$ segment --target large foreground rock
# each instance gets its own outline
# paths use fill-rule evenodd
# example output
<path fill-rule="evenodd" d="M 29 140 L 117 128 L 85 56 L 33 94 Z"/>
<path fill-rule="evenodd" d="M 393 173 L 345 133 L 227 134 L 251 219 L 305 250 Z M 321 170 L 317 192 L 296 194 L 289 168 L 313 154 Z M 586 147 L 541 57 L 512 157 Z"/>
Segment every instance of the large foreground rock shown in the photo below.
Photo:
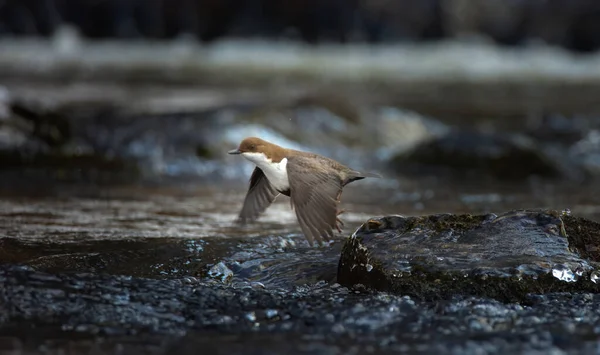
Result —
<path fill-rule="evenodd" d="M 598 268 L 598 245 L 600 241 L 600 224 L 554 211 L 512 211 L 501 215 L 435 215 L 419 217 L 388 216 L 367 221 L 345 244 L 339 264 L 338 281 L 345 286 L 360 284 L 379 290 L 390 291 L 423 299 L 440 299 L 459 294 L 488 296 L 505 301 L 522 302 L 529 293 L 566 292 L 600 292 Z"/>

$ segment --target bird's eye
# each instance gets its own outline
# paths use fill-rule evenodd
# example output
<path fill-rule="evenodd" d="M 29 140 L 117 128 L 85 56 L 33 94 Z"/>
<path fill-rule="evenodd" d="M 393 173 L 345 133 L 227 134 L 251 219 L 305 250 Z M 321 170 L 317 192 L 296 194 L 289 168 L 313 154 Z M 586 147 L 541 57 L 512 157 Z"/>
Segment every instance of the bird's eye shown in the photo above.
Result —
<path fill-rule="evenodd" d="M 251 150 L 255 150 L 256 146 L 257 145 L 253 144 L 251 145 L 250 145 L 249 149 Z"/>

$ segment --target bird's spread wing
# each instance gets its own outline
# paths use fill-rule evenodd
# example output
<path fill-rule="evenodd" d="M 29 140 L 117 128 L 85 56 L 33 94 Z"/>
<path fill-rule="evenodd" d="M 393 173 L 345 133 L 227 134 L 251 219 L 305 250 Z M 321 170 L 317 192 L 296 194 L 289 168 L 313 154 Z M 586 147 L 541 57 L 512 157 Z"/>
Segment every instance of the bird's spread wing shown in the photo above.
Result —
<path fill-rule="evenodd" d="M 335 171 L 328 169 L 320 169 L 317 171 L 311 168 L 310 160 L 303 157 L 296 156 L 288 159 L 287 170 L 289 179 L 291 204 L 294 209 L 301 228 L 311 247 L 316 239 L 320 245 L 324 240 L 328 240 L 334 235 L 332 229 L 336 227 L 337 209 L 338 202 L 336 199 L 342 188 L 339 178 Z M 310 168 L 310 172 L 306 171 Z"/>
<path fill-rule="evenodd" d="M 270 183 L 260 168 L 256 167 L 251 176 L 249 189 L 245 198 L 244 203 L 239 215 L 238 222 L 242 224 L 256 220 L 272 203 L 279 194 Z"/>

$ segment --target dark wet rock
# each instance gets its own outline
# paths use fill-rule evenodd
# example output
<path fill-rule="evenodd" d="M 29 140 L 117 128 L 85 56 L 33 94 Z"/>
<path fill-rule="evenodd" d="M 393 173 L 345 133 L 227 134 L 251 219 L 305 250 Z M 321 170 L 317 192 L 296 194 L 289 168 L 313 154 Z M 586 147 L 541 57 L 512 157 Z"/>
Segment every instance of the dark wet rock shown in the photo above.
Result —
<path fill-rule="evenodd" d="M 103 190 L 81 195 L 63 190 L 58 194 L 39 198 L 22 196 L 0 199 L 0 246 L 0 349 L 22 349 L 22 353 L 171 354 L 224 353 L 228 354 L 335 353 L 427 353 L 454 354 L 561 353 L 594 353 L 599 330 L 600 296 L 593 293 L 535 294 L 525 298 L 526 305 L 452 294 L 429 303 L 407 295 L 375 291 L 359 285 L 349 289 L 337 283 L 336 274 L 341 245 L 338 241 L 328 248 L 309 248 L 295 226 L 290 230 L 274 219 L 242 228 L 231 227 L 227 221 L 235 219 L 228 201 L 239 199 L 220 184 L 215 193 L 198 198 L 200 190 L 185 188 L 176 193 L 170 188 L 127 186 L 120 192 Z M 597 225 L 588 224 L 586 233 L 578 232 L 582 239 L 573 243 L 594 258 L 593 242 Z M 578 225 L 562 215 L 567 235 L 576 235 Z M 526 225 L 517 231 L 524 235 L 529 230 Z M 558 276 L 570 276 L 564 268 Z M 549 235 L 556 238 L 550 222 Z"/>
<path fill-rule="evenodd" d="M 449 129 L 445 124 L 412 111 L 389 106 L 377 107 L 361 107 L 347 99 L 328 93 L 302 96 L 276 108 L 260 108 L 247 115 L 238 116 L 239 125 L 227 133 L 228 137 L 240 139 L 247 135 L 268 135 L 275 143 L 292 148 L 315 152 L 352 165 L 358 169 L 380 169 L 382 165 L 391 155 L 403 152 L 424 141 L 445 134 Z M 249 121 L 255 123 L 255 126 L 243 125 Z"/>
<path fill-rule="evenodd" d="M 23 122 L 17 127 L 22 134 L 22 139 L 18 141 L 13 140 L 0 147 L 2 158 L 0 165 L 4 171 L 34 171 L 60 180 L 107 181 L 120 182 L 162 176 L 180 176 L 188 174 L 197 174 L 199 169 L 211 169 L 208 163 L 216 152 L 206 144 L 207 140 L 203 134 L 214 121 L 207 122 L 198 118 L 201 113 L 180 115 L 175 112 L 170 114 L 141 114 L 127 112 L 126 108 L 118 108 L 119 101 L 90 103 L 85 100 L 76 100 L 69 105 L 62 106 L 55 104 L 41 110 L 42 103 L 34 100 L 12 103 L 11 122 Z"/>
<path fill-rule="evenodd" d="M 193 329 L 238 333 L 261 328 L 265 331 L 293 331 L 310 330 L 312 322 L 330 326 L 335 320 L 335 316 L 318 313 L 312 309 L 303 307 L 302 303 L 309 303 L 314 307 L 320 308 L 331 307 L 330 312 L 337 313 L 336 308 L 344 310 L 343 300 L 359 299 L 370 293 L 355 293 L 336 286 L 319 285 L 299 287 L 289 291 L 243 287 L 236 288 L 212 283 L 187 283 L 180 280 L 155 280 L 104 275 L 82 274 L 50 274 L 35 272 L 28 268 L 4 266 L 0 272 L 0 281 L 2 288 L 0 295 L 1 322 L 5 325 L 12 322 L 27 321 L 50 325 L 60 325 L 64 331 L 96 334 L 115 335 L 136 334 L 140 332 L 181 335 L 184 330 Z M 414 313 L 414 303 L 409 299 L 397 298 L 397 310 Z M 360 309 L 347 311 L 366 317 L 369 309 L 359 303 Z M 388 301 L 388 297 L 376 297 L 372 302 L 381 304 Z M 378 325 L 365 323 L 366 327 L 376 329 Z M 35 301 L 41 298 L 47 299 L 43 305 Z M 326 323 L 318 318 L 331 318 Z"/>
<path fill-rule="evenodd" d="M 323 283 L 286 290 L 228 286 L 211 283 L 186 283 L 179 280 L 159 280 L 91 274 L 46 274 L 21 267 L 0 265 L 0 319 L 5 347 L 33 352 L 66 350 L 100 354 L 116 352 L 162 354 L 197 354 L 199 348 L 211 353 L 246 354 L 309 353 L 396 352 L 458 354 L 492 353 L 496 354 L 541 351 L 548 353 L 566 351 L 573 353 L 591 351 L 598 345 L 588 340 L 597 337 L 600 299 L 595 294 L 532 296 L 529 307 L 478 298 L 455 298 L 434 303 L 427 303 L 403 296 L 344 288 L 337 284 L 327 285 Z"/>
<path fill-rule="evenodd" d="M 563 214 L 561 217 L 565 230 L 569 243 L 569 248 L 571 252 L 576 253 L 585 259 L 592 260 L 596 262 L 600 261 L 600 248 L 598 247 L 600 232 L 600 223 L 594 222 L 583 218 L 571 216 L 570 214 Z"/>
<path fill-rule="evenodd" d="M 26 153 L 16 150 L 10 151 L 0 151 L 0 170 L 16 170 L 20 176 L 27 179 L 37 175 L 37 179 L 42 176 L 46 179 L 51 179 L 65 182 L 72 181 L 76 182 L 85 181 L 94 181 L 100 183 L 104 181 L 115 183 L 122 182 L 131 182 L 137 179 L 139 172 L 134 162 L 128 162 L 124 160 L 116 158 L 107 158 L 102 156 L 86 154 L 76 155 L 53 153 Z"/>
<path fill-rule="evenodd" d="M 59 143 L 61 134 L 60 130 L 52 123 L 53 119 L 47 120 L 40 115 L 33 112 L 33 110 L 26 109 L 17 103 L 9 90 L 0 85 L 0 150 L 5 151 L 15 150 L 30 151 L 39 151 L 49 149 L 48 144 Z M 59 139 L 53 139 L 54 137 Z"/>
<path fill-rule="evenodd" d="M 538 144 L 553 161 L 560 162 L 565 167 L 564 172 L 569 176 L 578 180 L 591 179 L 600 176 L 600 125 L 596 116 L 574 116 L 548 115 L 531 125 L 527 130 L 527 134 L 537 140 Z"/>
<path fill-rule="evenodd" d="M 338 271 L 338 282 L 346 286 L 361 284 L 380 290 L 393 292 L 429 300 L 450 297 L 454 295 L 479 295 L 511 302 L 523 302 L 529 293 L 568 292 L 599 292 L 597 243 L 600 239 L 600 225 L 595 222 L 551 211 L 514 211 L 499 215 L 453 215 L 449 214 L 418 217 L 391 216 L 369 220 L 347 241 L 343 249 Z"/>
<path fill-rule="evenodd" d="M 23 102 L 18 100 L 11 100 L 8 106 L 9 110 L 3 124 L 0 124 L 0 171 L 7 172 L 17 172 L 22 177 L 34 175 L 38 175 L 63 181 L 102 180 L 98 175 L 110 175 L 113 182 L 120 181 L 130 181 L 138 176 L 138 170 L 135 164 L 122 157 L 107 155 L 95 150 L 75 149 L 69 145 L 82 138 L 73 134 L 73 118 L 64 112 L 46 108 L 40 103 Z"/>
<path fill-rule="evenodd" d="M 194 278 L 234 284 L 261 284 L 265 287 L 289 287 L 321 281 L 334 282 L 342 243 L 341 238 L 327 248 L 310 248 L 303 235 L 297 232 L 297 225 L 265 218 L 261 222 L 240 227 L 234 224 L 236 216 L 230 207 L 238 208 L 241 194 L 233 193 L 226 187 L 220 186 L 215 194 L 193 188 L 174 192 L 172 187 L 152 187 L 135 192 L 140 186 L 129 186 L 118 192 L 107 188 L 71 191 L 70 197 L 65 196 L 66 187 L 59 187 L 56 195 L 24 200 L 20 197 L 6 197 L 0 200 L 0 264 L 17 264 L 26 265 L 38 271 L 57 273 L 64 272 L 82 272 L 133 276 L 159 279 L 178 278 Z M 165 194 L 155 195 L 157 189 L 166 189 Z M 113 193 L 120 196 L 116 200 Z"/>
<path fill-rule="evenodd" d="M 542 142 L 549 142 L 563 144 L 568 146 L 582 139 L 589 130 L 593 128 L 592 122 L 596 118 L 576 117 L 569 117 L 561 115 L 545 115 L 527 128 L 526 133 L 530 136 Z"/>
<path fill-rule="evenodd" d="M 423 142 L 407 152 L 401 153 L 391 159 L 390 163 L 393 169 L 402 173 L 431 173 L 448 172 L 466 175 L 472 173 L 506 179 L 523 179 L 533 175 L 545 177 L 557 177 L 563 174 L 562 167 L 559 162 L 550 160 L 533 141 L 525 137 L 513 135 L 456 130 L 441 137 Z"/>
<path fill-rule="evenodd" d="M 161 279 L 190 277 L 230 284 L 254 284 L 272 287 L 288 287 L 321 281 L 334 282 L 336 277 L 336 265 L 341 247 L 341 243 L 336 243 L 324 252 L 297 245 L 278 238 L 262 238 L 257 246 L 258 240 L 236 239 L 216 240 L 212 239 L 150 238 L 137 237 L 132 239 L 87 241 L 72 242 L 26 241 L 16 238 L 0 238 L 0 264 L 22 264 L 38 271 L 51 272 L 78 272 L 136 276 Z M 14 218 L 18 218 L 20 214 L 14 214 Z"/>
<path fill-rule="evenodd" d="M 218 180 L 236 178 L 250 174 L 251 164 L 233 158 L 225 153 L 247 136 L 257 136 L 289 148 L 313 151 L 353 165 L 358 169 L 378 169 L 381 159 L 375 153 L 376 149 L 397 150 L 398 144 L 393 143 L 392 132 L 410 132 L 410 140 L 403 145 L 412 144 L 429 136 L 428 128 L 417 115 L 411 117 L 406 113 L 392 114 L 375 111 L 363 113 L 360 108 L 341 98 L 327 94 L 293 99 L 277 108 L 271 108 L 264 98 L 255 99 L 250 102 L 223 102 L 219 97 L 213 105 L 188 107 L 177 101 L 170 107 L 169 98 L 143 97 L 132 103 L 127 103 L 116 97 L 98 100 L 93 96 L 84 98 L 76 96 L 63 101 L 49 97 L 43 100 L 25 96 L 13 108 L 13 118 L 24 119 L 27 127 L 19 144 L 0 148 L 5 168 L 15 170 L 38 167 L 52 176 L 58 170 L 64 175 L 71 175 L 68 171 L 81 172 L 83 180 L 93 172 L 95 163 L 99 172 L 112 172 L 123 179 L 155 180 L 202 178 Z M 38 125 L 46 128 L 34 129 Z"/>
<path fill-rule="evenodd" d="M 416 112 L 395 107 L 381 107 L 373 110 L 369 117 L 371 124 L 377 127 L 377 132 L 374 140 L 377 145 L 376 157 L 385 161 L 396 155 L 407 152 L 416 146 L 424 142 L 441 137 L 451 131 L 449 126 L 439 121 L 429 117 L 424 116 Z"/>
<path fill-rule="evenodd" d="M 207 180 L 236 179 L 250 174 L 253 165 L 233 158 L 225 153 L 246 137 L 255 135 L 283 146 L 319 153 L 360 169 L 377 171 L 387 164 L 396 172 L 423 175 L 447 172 L 479 178 L 489 176 L 505 179 L 523 179 L 533 175 L 545 177 L 564 177 L 576 180 L 598 175 L 597 147 L 594 130 L 582 132 L 587 125 L 574 124 L 570 126 L 564 120 L 543 122 L 539 129 L 531 128 L 529 137 L 507 134 L 454 130 L 444 123 L 411 111 L 388 106 L 364 107 L 338 95 L 325 92 L 287 97 L 274 105 L 262 96 L 227 103 L 219 94 L 212 100 L 208 92 L 206 105 L 188 106 L 187 100 L 178 101 L 173 97 L 160 99 L 152 95 L 140 95 L 133 104 L 119 97 L 97 98 L 88 87 L 90 97 L 77 96 L 74 92 L 60 99 L 43 94 L 44 99 L 22 94 L 12 105 L 11 128 L 0 126 L 0 153 L 4 158 L 0 164 L 13 171 L 41 169 L 44 174 L 68 181 L 78 180 L 93 181 L 96 175 L 110 182 L 110 174 L 115 174 L 114 181 L 203 179 Z M 564 125 L 574 129 L 560 133 Z M 572 144 L 577 135 L 584 137 Z"/>
<path fill-rule="evenodd" d="M 600 176 L 600 130 L 596 129 L 588 131 L 583 138 L 570 147 L 567 152 L 567 157 L 573 161 L 578 163 L 584 170 L 587 173 L 592 176 L 596 177 Z"/>
<path fill-rule="evenodd" d="M 139 238 L 127 240 L 99 241 L 84 241 L 75 243 L 53 242 L 42 242 L 25 241 L 15 238 L 1 238 L 0 243 L 0 260 L 4 263 L 17 263 L 29 266 L 34 269 L 52 272 L 80 272 L 114 274 L 161 278 L 205 275 L 208 269 L 208 265 L 215 263 L 215 250 L 208 247 L 204 249 L 206 243 L 202 240 L 174 240 L 167 238 Z"/>
<path fill-rule="evenodd" d="M 30 134 L 34 138 L 46 144 L 49 148 L 53 148 L 62 146 L 71 138 L 70 125 L 67 118 L 54 111 L 46 112 L 34 109 L 29 105 L 14 100 L 11 104 L 12 114 L 25 120 L 30 122 L 32 128 Z"/>

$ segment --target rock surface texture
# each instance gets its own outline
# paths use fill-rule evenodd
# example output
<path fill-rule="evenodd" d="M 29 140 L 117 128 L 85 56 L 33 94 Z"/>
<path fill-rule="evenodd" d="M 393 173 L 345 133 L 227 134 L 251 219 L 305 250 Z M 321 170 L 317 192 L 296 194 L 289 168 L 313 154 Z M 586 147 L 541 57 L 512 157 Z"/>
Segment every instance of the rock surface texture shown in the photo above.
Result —
<path fill-rule="evenodd" d="M 347 286 L 360 284 L 383 291 L 389 291 L 427 300 L 443 299 L 458 294 L 466 294 L 490 297 L 504 301 L 522 302 L 529 293 L 568 292 L 599 292 L 596 251 L 600 235 L 600 224 L 591 221 L 573 217 L 566 213 L 551 211 L 523 211 L 510 211 L 500 215 L 452 215 L 448 214 L 417 217 L 390 216 L 368 220 L 348 240 L 343 249 L 338 272 L 338 283 Z"/>

